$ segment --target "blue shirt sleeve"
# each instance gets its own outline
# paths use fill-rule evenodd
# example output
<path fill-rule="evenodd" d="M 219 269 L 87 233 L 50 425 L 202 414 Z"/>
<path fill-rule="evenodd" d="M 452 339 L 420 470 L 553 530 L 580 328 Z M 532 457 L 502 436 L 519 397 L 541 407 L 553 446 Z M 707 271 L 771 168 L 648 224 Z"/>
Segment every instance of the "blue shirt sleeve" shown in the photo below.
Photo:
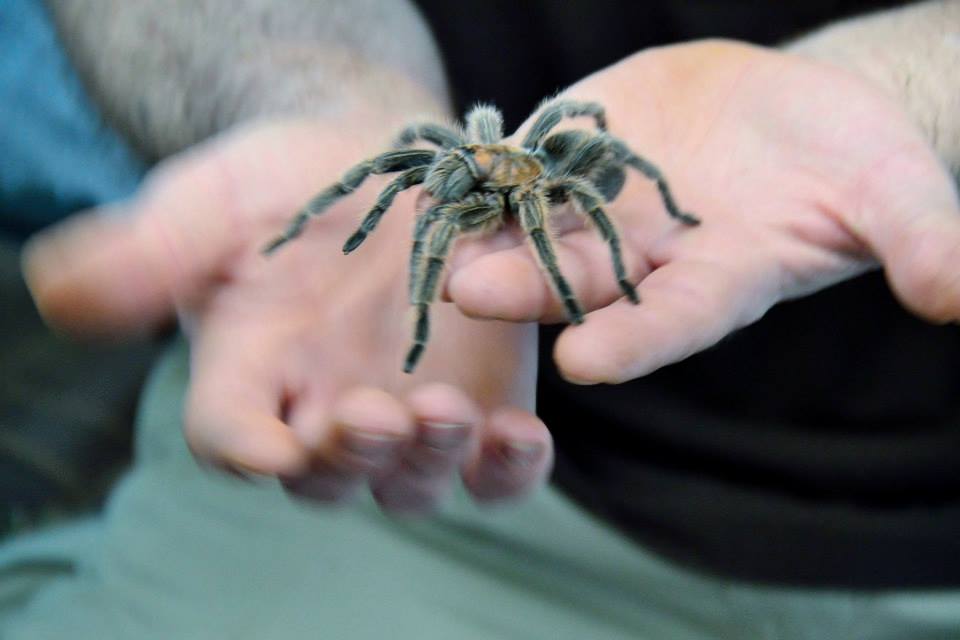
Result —
<path fill-rule="evenodd" d="M 16 235 L 24 235 L 79 209 L 129 196 L 135 189 L 145 170 L 145 166 L 120 136 L 103 122 L 60 45 L 52 23 L 41 0 L 2 0 L 0 4 L 0 114 L 0 230 Z"/>

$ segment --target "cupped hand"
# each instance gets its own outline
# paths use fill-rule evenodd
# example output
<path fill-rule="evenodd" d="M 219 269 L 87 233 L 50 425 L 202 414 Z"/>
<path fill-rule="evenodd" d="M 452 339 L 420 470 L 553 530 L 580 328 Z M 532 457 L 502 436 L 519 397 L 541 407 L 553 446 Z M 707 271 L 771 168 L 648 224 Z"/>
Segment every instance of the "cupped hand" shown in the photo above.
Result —
<path fill-rule="evenodd" d="M 72 334 L 117 336 L 148 331 L 176 312 L 191 342 L 191 376 L 184 429 L 191 448 L 202 460 L 240 472 L 279 476 L 293 493 L 324 502 L 341 501 L 368 485 L 384 508 L 399 511 L 425 511 L 438 504 L 458 471 L 472 494 L 482 500 L 520 496 L 543 479 L 551 462 L 549 433 L 533 413 L 536 339 L 531 327 L 474 321 L 463 317 L 452 305 L 436 305 L 433 341 L 414 376 L 400 371 L 413 331 L 407 312 L 405 264 L 410 250 L 415 194 L 402 194 L 363 247 L 345 257 L 340 248 L 387 181 L 377 178 L 311 223 L 303 235 L 267 259 L 259 252 L 313 193 L 338 179 L 349 166 L 383 149 L 393 131 L 370 132 L 369 122 L 339 123 L 288 121 L 246 126 L 161 164 L 132 201 L 78 216 L 36 237 L 25 250 L 24 269 L 40 310 L 52 325 Z"/>
<path fill-rule="evenodd" d="M 606 107 L 609 130 L 662 169 L 681 207 L 701 217 L 703 224 L 691 228 L 667 218 L 654 185 L 635 173 L 608 209 L 617 222 L 641 303 L 637 306 L 621 298 L 606 245 L 590 227 L 568 232 L 556 241 L 561 267 L 589 313 L 584 324 L 564 329 L 553 354 L 563 375 L 579 383 L 620 382 L 635 378 L 708 347 L 736 329 L 756 320 L 778 301 L 807 294 L 881 265 L 900 300 L 915 313 L 937 322 L 960 320 L 960 212 L 952 178 L 896 101 L 849 73 L 787 54 L 731 42 L 709 41 L 646 51 L 587 78 L 563 94 L 567 98 L 599 102 Z M 490 254 L 470 250 L 448 280 L 447 293 L 467 315 L 516 321 L 563 321 L 563 312 L 527 247 L 519 246 Z"/>

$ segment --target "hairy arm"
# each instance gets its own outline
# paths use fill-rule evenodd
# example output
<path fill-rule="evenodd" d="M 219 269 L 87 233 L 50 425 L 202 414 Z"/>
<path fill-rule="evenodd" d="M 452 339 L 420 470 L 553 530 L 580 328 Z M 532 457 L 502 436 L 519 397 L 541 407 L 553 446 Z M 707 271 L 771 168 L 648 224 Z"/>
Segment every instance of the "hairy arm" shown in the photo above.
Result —
<path fill-rule="evenodd" d="M 139 0 L 48 0 L 62 39 L 87 86 L 109 120 L 151 160 L 170 155 L 246 119 L 277 115 L 316 115 L 335 119 L 347 115 L 388 109 L 403 119 L 414 113 L 442 111 L 446 106 L 447 96 L 440 58 L 425 23 L 407 0 Z"/>
<path fill-rule="evenodd" d="M 832 24 L 797 40 L 786 46 L 789 51 L 843 67 L 869 80 L 886 91 L 904 107 L 955 176 L 960 176 L 960 76 L 957 72 L 960 67 L 960 3 L 953 0 L 935 0 L 877 13 Z"/>

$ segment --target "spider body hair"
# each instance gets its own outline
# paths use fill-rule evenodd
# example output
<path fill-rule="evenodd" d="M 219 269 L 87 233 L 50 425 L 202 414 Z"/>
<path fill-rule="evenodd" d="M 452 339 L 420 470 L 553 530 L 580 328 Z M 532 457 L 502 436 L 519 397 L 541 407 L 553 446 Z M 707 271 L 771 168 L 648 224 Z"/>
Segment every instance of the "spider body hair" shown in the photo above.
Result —
<path fill-rule="evenodd" d="M 424 352 L 430 335 L 429 309 L 437 294 L 446 260 L 460 234 L 495 230 L 513 218 L 527 235 L 536 258 L 572 323 L 584 322 L 583 309 L 559 267 L 548 227 L 550 207 L 570 202 L 593 224 L 610 251 L 614 275 L 625 297 L 635 304 L 640 302 L 634 286 L 627 277 L 619 234 L 603 206 L 616 198 L 625 184 L 627 168 L 632 168 L 655 183 L 668 215 L 686 225 L 697 225 L 700 219 L 679 209 L 661 170 L 607 132 L 604 109 L 598 103 L 552 100 L 543 105 L 519 147 L 503 142 L 503 116 L 491 105 L 477 105 L 468 113 L 464 131 L 432 123 L 417 123 L 404 128 L 395 140 L 395 148 L 350 168 L 340 180 L 317 194 L 291 221 L 285 230 L 262 249 L 268 255 L 302 233 L 307 221 L 358 188 L 368 176 L 401 172 L 380 194 L 354 234 L 343 245 L 344 254 L 354 251 L 373 230 L 399 193 L 421 184 L 435 203 L 415 220 L 410 258 L 409 300 L 415 311 L 413 342 L 404 362 L 404 371 L 412 373 Z M 551 132 L 565 118 L 585 117 L 593 118 L 596 130 L 577 129 Z M 438 149 L 409 148 L 422 141 Z"/>
<path fill-rule="evenodd" d="M 481 144 L 497 144 L 503 139 L 503 117 L 500 111 L 491 105 L 483 104 L 477 104 L 471 111 L 467 119 L 466 134 L 467 140 Z"/>

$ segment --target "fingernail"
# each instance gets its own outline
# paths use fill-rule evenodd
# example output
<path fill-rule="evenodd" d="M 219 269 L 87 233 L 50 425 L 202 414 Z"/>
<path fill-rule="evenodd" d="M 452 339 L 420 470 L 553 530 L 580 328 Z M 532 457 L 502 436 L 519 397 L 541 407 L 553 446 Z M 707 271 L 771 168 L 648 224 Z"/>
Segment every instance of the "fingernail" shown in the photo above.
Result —
<path fill-rule="evenodd" d="M 501 455 L 508 464 L 515 466 L 524 468 L 532 466 L 538 462 L 545 452 L 546 447 L 543 443 L 535 442 L 510 441 L 501 446 Z"/>
<path fill-rule="evenodd" d="M 434 448 L 442 450 L 452 449 L 460 445 L 466 440 L 468 433 L 467 425 L 457 423 L 423 422 L 423 429 L 421 435 L 422 441 L 427 445 Z"/>
<path fill-rule="evenodd" d="M 399 446 L 401 437 L 391 434 L 366 431 L 348 430 L 343 432 L 341 443 L 343 447 L 351 453 L 369 462 L 374 463 L 380 462 Z"/>
<path fill-rule="evenodd" d="M 254 477 L 260 477 L 272 475 L 271 470 L 231 456 L 222 462 L 224 463 L 215 465 L 220 470 L 238 476 L 242 476 L 247 478 Z"/>
<path fill-rule="evenodd" d="M 265 472 L 261 469 L 254 468 L 248 465 L 232 461 L 225 461 L 221 463 L 209 465 L 209 468 L 219 473 L 250 484 L 261 484 L 264 479 Z"/>

